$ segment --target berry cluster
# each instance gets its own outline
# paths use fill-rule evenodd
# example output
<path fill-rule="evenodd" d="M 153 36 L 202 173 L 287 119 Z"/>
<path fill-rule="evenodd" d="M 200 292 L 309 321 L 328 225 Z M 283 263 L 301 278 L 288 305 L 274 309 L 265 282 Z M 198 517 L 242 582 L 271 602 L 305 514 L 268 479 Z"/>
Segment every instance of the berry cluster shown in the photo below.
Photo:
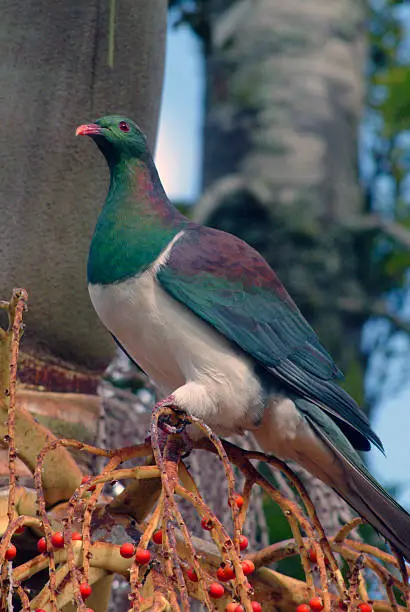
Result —
<path fill-rule="evenodd" d="M 320 597 L 313 597 L 308 604 L 301 604 L 296 607 L 296 612 L 321 612 L 324 606 Z M 357 608 L 359 612 L 373 612 L 372 606 L 368 603 L 363 602 L 358 604 Z M 339 602 L 339 609 L 346 609 L 344 602 Z"/>

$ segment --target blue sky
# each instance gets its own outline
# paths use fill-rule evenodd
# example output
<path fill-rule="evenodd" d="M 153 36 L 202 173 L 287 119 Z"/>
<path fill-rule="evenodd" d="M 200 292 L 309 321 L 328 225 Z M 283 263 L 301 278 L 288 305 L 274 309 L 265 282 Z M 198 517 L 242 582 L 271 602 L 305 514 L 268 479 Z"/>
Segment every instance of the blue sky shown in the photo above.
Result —
<path fill-rule="evenodd" d="M 157 165 L 166 190 L 172 199 L 194 202 L 200 193 L 200 172 L 201 156 L 203 84 L 203 65 L 199 43 L 187 27 L 182 26 L 176 30 L 169 28 L 165 80 L 156 158 Z M 408 387 L 401 392 L 382 399 L 374 414 L 372 425 L 382 440 L 386 451 L 386 458 L 378 450 L 372 450 L 369 457 L 369 463 L 373 473 L 381 483 L 401 486 L 402 490 L 397 498 L 410 510 L 410 475 L 408 467 L 410 463 L 410 388 Z"/>
<path fill-rule="evenodd" d="M 202 135 L 203 66 L 199 42 L 186 26 L 181 26 L 176 30 L 169 26 L 163 98 L 156 153 L 156 163 L 166 191 L 173 200 L 182 200 L 195 201 L 200 192 L 200 163 Z"/>

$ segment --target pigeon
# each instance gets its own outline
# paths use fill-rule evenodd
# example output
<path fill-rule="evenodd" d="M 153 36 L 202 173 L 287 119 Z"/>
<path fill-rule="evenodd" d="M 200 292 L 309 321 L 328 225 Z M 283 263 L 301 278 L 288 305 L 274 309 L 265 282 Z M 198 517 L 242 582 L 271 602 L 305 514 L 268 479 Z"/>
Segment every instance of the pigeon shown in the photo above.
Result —
<path fill-rule="evenodd" d="M 383 452 L 382 442 L 372 430 L 365 414 L 338 383 L 343 375 L 272 269 L 260 254 L 240 239 L 228 233 L 194 223 L 179 212 L 170 202 L 162 185 L 144 134 L 134 121 L 125 117 L 112 115 L 78 127 L 76 134 L 90 136 L 107 160 L 110 173 L 109 190 L 91 241 L 87 267 L 89 295 L 100 320 L 131 359 L 153 380 L 163 397 L 163 404 L 202 420 L 221 437 L 250 431 L 265 453 L 296 462 L 331 487 L 405 557 L 410 560 L 410 516 L 382 487 L 369 472 L 359 453 L 374 445 Z"/>

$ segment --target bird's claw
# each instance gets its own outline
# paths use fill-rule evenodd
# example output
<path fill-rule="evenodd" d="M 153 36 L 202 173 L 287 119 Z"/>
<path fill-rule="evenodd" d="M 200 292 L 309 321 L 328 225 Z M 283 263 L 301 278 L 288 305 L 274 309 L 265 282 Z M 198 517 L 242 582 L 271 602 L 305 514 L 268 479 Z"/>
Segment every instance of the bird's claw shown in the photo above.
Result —
<path fill-rule="evenodd" d="M 164 415 L 160 417 L 158 423 L 159 427 L 167 434 L 179 434 L 183 433 L 186 427 L 190 422 L 189 420 L 178 415 Z M 178 419 L 175 423 L 175 416 Z"/>

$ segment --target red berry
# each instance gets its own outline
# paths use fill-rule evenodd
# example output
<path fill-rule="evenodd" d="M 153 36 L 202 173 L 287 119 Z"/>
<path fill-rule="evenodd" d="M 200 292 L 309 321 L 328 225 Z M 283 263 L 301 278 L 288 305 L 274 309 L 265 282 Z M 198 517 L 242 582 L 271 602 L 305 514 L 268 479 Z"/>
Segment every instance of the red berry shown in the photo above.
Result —
<path fill-rule="evenodd" d="M 205 530 L 206 530 L 210 531 L 213 527 L 214 526 L 213 521 L 211 518 L 206 516 L 207 517 L 203 517 L 201 521 L 201 527 Z"/>
<path fill-rule="evenodd" d="M 94 610 L 90 608 L 86 608 L 85 611 L 86 612 L 94 612 Z"/>
<path fill-rule="evenodd" d="M 238 493 L 234 493 L 233 495 L 233 499 L 235 504 L 239 509 L 244 505 L 244 501 L 243 497 L 239 494 Z M 228 504 L 230 506 L 231 506 L 231 502 L 229 499 Z"/>
<path fill-rule="evenodd" d="M 47 546 L 46 539 L 43 537 L 37 541 L 37 549 L 39 553 L 45 553 L 47 550 Z"/>
<path fill-rule="evenodd" d="M 137 548 L 135 554 L 135 560 L 138 564 L 143 565 L 147 564 L 150 560 L 151 559 L 151 555 L 149 551 L 145 549 L 139 548 Z"/>
<path fill-rule="evenodd" d="M 240 535 L 239 540 L 239 547 L 241 551 L 245 550 L 248 546 L 249 542 L 247 537 L 243 535 Z"/>
<path fill-rule="evenodd" d="M 82 534 L 79 532 L 72 532 L 71 536 L 71 540 L 74 541 L 81 541 L 82 539 Z"/>
<path fill-rule="evenodd" d="M 308 556 L 311 562 L 313 563 L 317 563 L 317 554 L 315 549 L 311 548 L 308 553 Z M 329 566 L 329 561 L 326 555 L 324 559 L 326 567 L 327 566 Z"/>
<path fill-rule="evenodd" d="M 244 612 L 244 609 L 242 605 L 238 604 L 237 604 L 234 610 L 234 612 Z"/>
<path fill-rule="evenodd" d="M 310 612 L 310 608 L 309 605 L 305 604 L 301 604 L 297 606 L 296 611 L 297 612 Z"/>
<path fill-rule="evenodd" d="M 85 477 L 84 475 L 81 481 L 81 485 L 85 485 L 92 480 L 92 477 L 90 475 L 86 475 Z M 87 490 L 91 492 L 96 490 L 96 485 L 92 485 L 88 487 L 87 486 Z"/>
<path fill-rule="evenodd" d="M 153 534 L 152 539 L 155 544 L 162 544 L 163 536 L 162 531 L 160 530 L 158 530 Z"/>
<path fill-rule="evenodd" d="M 251 604 L 253 612 L 261 612 L 262 610 L 262 605 L 258 602 L 256 601 L 252 601 Z"/>
<path fill-rule="evenodd" d="M 372 612 L 373 610 L 372 606 L 368 603 L 363 602 L 358 605 L 360 612 Z"/>
<path fill-rule="evenodd" d="M 192 568 L 191 568 L 187 570 L 187 575 L 190 581 L 194 582 L 198 582 L 198 577 L 194 569 Z"/>
<path fill-rule="evenodd" d="M 62 532 L 56 532 L 52 534 L 51 542 L 52 544 L 55 548 L 63 548 L 64 546 L 64 536 Z"/>
<path fill-rule="evenodd" d="M 235 612 L 238 605 L 238 604 L 234 602 L 230 602 L 226 607 L 224 612 Z"/>
<path fill-rule="evenodd" d="M 92 586 L 85 582 L 80 584 L 80 593 L 83 599 L 87 599 L 92 593 Z"/>
<path fill-rule="evenodd" d="M 208 590 L 210 597 L 217 599 L 221 598 L 224 594 L 225 590 L 222 584 L 216 582 L 209 584 Z"/>
<path fill-rule="evenodd" d="M 226 564 L 222 567 L 219 567 L 217 571 L 217 578 L 222 582 L 226 582 L 233 579 L 235 577 L 235 573 L 234 570 L 231 565 Z"/>
<path fill-rule="evenodd" d="M 35 609 L 35 612 L 47 612 L 43 609 Z"/>
<path fill-rule="evenodd" d="M 251 560 L 245 559 L 242 563 L 242 567 L 244 575 L 246 576 L 251 574 L 255 571 L 255 567 L 254 564 Z"/>
<path fill-rule="evenodd" d="M 15 535 L 19 535 L 25 532 L 25 527 L 26 526 L 22 525 L 17 528 L 16 529 L 14 533 Z"/>
<path fill-rule="evenodd" d="M 14 559 L 17 553 L 16 545 L 10 544 L 5 553 L 5 557 L 7 561 L 10 561 Z"/>
<path fill-rule="evenodd" d="M 135 548 L 133 544 L 131 543 L 125 543 L 121 545 L 120 550 L 120 554 L 122 557 L 127 559 L 132 557 L 133 556 L 135 552 Z"/>
<path fill-rule="evenodd" d="M 234 496 L 234 500 L 236 505 L 240 510 L 244 504 L 244 500 L 242 496 L 238 494 L 235 494 Z"/>
<path fill-rule="evenodd" d="M 309 605 L 312 611 L 313 610 L 315 612 L 319 612 L 323 609 L 323 605 L 322 601 L 320 597 L 314 597 L 309 601 Z"/>

